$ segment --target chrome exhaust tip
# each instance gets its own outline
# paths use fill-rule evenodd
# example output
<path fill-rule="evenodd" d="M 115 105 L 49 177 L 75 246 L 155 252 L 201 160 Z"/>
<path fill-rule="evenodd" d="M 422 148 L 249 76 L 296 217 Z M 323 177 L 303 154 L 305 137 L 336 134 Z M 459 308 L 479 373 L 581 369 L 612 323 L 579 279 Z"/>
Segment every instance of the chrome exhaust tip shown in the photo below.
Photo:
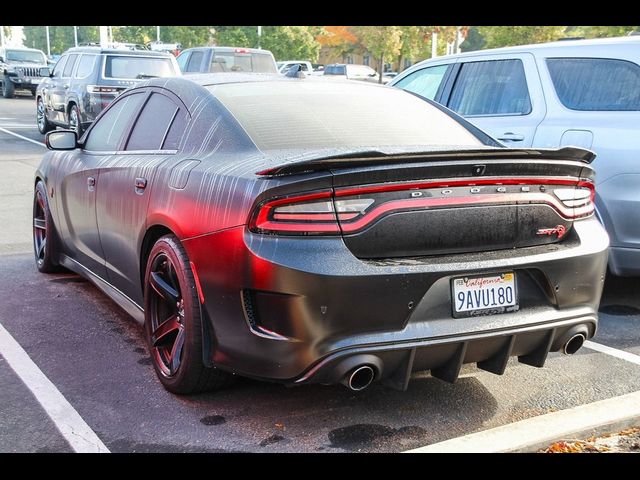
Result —
<path fill-rule="evenodd" d="M 370 365 L 363 365 L 353 369 L 346 375 L 342 378 L 341 383 L 354 391 L 360 391 L 365 389 L 371 384 L 375 377 L 375 371 Z"/>
<path fill-rule="evenodd" d="M 562 351 L 566 355 L 571 355 L 577 352 L 583 345 L 586 339 L 585 335 L 582 333 L 577 333 L 570 338 L 564 345 Z"/>

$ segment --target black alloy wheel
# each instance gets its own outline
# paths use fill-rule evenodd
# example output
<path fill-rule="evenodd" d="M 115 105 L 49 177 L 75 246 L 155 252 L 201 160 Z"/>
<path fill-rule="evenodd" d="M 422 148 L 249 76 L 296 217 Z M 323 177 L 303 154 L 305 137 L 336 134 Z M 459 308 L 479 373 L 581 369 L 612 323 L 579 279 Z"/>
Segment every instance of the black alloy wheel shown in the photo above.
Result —
<path fill-rule="evenodd" d="M 69 110 L 69 128 L 76 132 L 77 140 L 82 136 L 83 131 L 80 119 L 80 115 L 78 107 L 76 105 L 72 105 Z"/>
<path fill-rule="evenodd" d="M 149 255 L 145 275 L 145 334 L 154 368 L 162 384 L 171 392 L 185 394 L 220 388 L 227 385 L 232 380 L 232 375 L 213 367 L 204 366 L 203 359 L 202 322 L 199 297 L 196 290 L 195 281 L 187 255 L 179 240 L 174 235 L 165 235 L 156 242 Z"/>
<path fill-rule="evenodd" d="M 57 244 L 57 238 L 51 215 L 49 208 L 46 189 L 42 181 L 37 182 L 34 193 L 33 212 L 33 240 L 36 265 L 39 271 L 43 273 L 53 273 L 61 270 L 57 262 L 58 249 Z"/>

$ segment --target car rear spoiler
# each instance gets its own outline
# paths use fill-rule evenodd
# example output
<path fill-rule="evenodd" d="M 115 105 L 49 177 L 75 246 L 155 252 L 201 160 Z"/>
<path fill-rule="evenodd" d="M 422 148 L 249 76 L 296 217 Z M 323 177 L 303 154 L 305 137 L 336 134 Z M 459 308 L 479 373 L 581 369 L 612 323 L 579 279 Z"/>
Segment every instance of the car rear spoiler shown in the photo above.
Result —
<path fill-rule="evenodd" d="M 564 147 L 559 149 L 543 149 L 525 148 L 521 149 L 505 148 L 492 148 L 414 152 L 389 155 L 379 151 L 363 151 L 346 154 L 331 155 L 298 162 L 286 163 L 257 172 L 257 176 L 280 176 L 334 169 L 349 168 L 365 166 L 388 165 L 396 163 L 418 163 L 435 161 L 458 160 L 498 160 L 503 159 L 516 160 L 533 160 L 538 159 L 564 161 L 579 161 L 589 165 L 597 156 L 593 151 L 575 147 Z"/>

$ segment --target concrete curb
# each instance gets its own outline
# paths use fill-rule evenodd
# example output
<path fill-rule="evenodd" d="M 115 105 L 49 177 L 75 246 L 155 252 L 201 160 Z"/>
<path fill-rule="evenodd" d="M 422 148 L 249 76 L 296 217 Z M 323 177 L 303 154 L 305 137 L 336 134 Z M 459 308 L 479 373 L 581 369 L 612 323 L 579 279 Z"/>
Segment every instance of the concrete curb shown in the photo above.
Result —
<path fill-rule="evenodd" d="M 403 453 L 487 453 L 510 452 L 534 452 L 556 441 L 588 437 L 618 430 L 631 426 L 640 424 L 640 391 L 568 409 L 539 416 L 491 429 L 411 450 Z"/>

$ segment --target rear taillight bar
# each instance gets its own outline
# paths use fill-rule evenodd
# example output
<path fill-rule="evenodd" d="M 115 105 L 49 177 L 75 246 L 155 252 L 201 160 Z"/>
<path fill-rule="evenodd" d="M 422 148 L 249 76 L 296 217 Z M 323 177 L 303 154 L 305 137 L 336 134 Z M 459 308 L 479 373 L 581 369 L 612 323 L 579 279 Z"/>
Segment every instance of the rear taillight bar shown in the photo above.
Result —
<path fill-rule="evenodd" d="M 257 233 L 300 235 L 337 235 L 341 233 L 350 234 L 363 230 L 382 217 L 397 212 L 446 207 L 498 204 L 548 204 L 566 219 L 571 220 L 588 216 L 594 212 L 595 185 L 588 179 L 566 178 L 507 178 L 393 183 L 342 188 L 269 199 L 259 204 L 254 211 L 249 222 L 250 230 Z M 408 198 L 386 200 L 378 198 L 380 193 L 408 191 Z M 453 193 L 449 188 L 470 187 L 469 194 L 448 197 L 444 192 Z M 523 185 L 522 190 L 517 192 L 501 192 L 499 186 Z M 473 191 L 473 187 L 495 186 L 497 192 Z M 419 190 L 444 189 L 432 192 L 439 195 L 424 196 Z"/>

